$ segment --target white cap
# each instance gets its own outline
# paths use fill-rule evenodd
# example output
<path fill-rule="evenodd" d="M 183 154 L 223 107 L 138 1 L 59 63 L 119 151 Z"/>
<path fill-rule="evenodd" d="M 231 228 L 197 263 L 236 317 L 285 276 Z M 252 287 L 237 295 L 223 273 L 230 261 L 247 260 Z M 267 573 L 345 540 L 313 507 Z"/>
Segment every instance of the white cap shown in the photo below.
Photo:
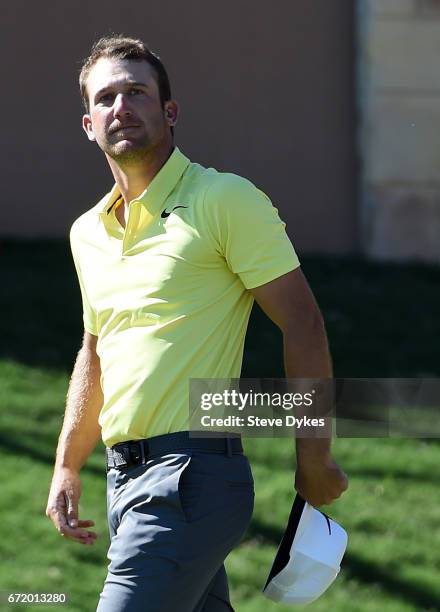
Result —
<path fill-rule="evenodd" d="M 294 501 L 285 533 L 281 542 L 263 592 L 266 597 L 277 602 L 296 604 L 305 604 L 314 601 L 327 589 L 337 576 L 340 570 L 340 564 L 347 546 L 348 537 L 346 532 L 341 526 L 326 515 L 309 504 L 297 494 Z"/>

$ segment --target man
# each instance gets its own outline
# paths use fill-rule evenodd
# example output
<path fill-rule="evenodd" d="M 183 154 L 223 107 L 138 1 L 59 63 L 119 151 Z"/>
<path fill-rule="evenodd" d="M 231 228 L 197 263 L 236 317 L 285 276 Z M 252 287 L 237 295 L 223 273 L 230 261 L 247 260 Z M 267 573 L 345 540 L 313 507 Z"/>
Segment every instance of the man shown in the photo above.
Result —
<path fill-rule="evenodd" d="M 108 454 L 108 515 L 111 540 L 108 573 L 98 606 L 99 612 L 144 611 L 153 612 L 211 612 L 231 610 L 223 561 L 247 528 L 253 508 L 253 479 L 239 440 L 188 437 L 188 383 L 190 378 L 237 378 L 240 374 L 245 332 L 254 297 L 283 333 L 287 377 L 330 377 L 331 367 L 323 321 L 277 212 L 265 195 L 246 180 L 192 163 L 172 144 L 180 107 L 172 98 L 168 78 L 162 63 L 141 41 L 111 36 L 97 42 L 82 69 L 80 83 L 86 110 L 82 125 L 90 141 L 96 142 L 105 154 L 116 183 L 111 192 L 72 225 L 71 245 L 82 293 L 85 331 L 83 343 L 72 374 L 46 513 L 63 536 L 86 545 L 94 543 L 93 521 L 79 519 L 80 470 L 102 435 Z M 329 439 L 298 440 L 295 487 L 314 506 L 332 502 L 347 488 L 347 478 L 330 456 Z"/>

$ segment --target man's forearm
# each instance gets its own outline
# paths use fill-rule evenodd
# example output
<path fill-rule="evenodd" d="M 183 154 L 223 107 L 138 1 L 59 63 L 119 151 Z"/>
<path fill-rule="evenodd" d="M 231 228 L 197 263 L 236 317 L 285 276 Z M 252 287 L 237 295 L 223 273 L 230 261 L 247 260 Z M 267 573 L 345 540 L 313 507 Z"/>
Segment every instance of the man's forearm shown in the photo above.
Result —
<path fill-rule="evenodd" d="M 103 402 L 103 397 L 100 382 L 101 372 L 99 358 L 96 354 L 95 347 L 85 341 L 83 346 L 78 354 L 72 375 L 68 391 L 65 415 L 56 453 L 56 467 L 66 467 L 79 471 L 99 441 L 101 434 L 98 418 Z"/>
<path fill-rule="evenodd" d="M 294 379 L 316 379 L 317 385 L 316 400 L 310 408 L 314 412 L 303 416 L 325 416 L 332 412 L 333 402 L 331 385 L 319 384 L 319 379 L 332 379 L 332 369 L 324 323 L 311 291 L 300 269 L 296 269 L 266 284 L 251 290 L 258 303 L 283 333 L 284 343 L 284 356 L 286 377 Z M 295 472 L 295 487 L 298 493 L 312 505 L 319 506 L 325 503 L 330 503 L 339 496 L 348 487 L 348 479 L 331 456 L 330 450 L 331 440 L 331 421 L 326 420 L 330 427 L 318 430 L 321 437 L 308 438 L 296 436 L 297 465 Z"/>
<path fill-rule="evenodd" d="M 297 325 L 293 330 L 286 329 L 283 335 L 284 343 L 284 358 L 285 370 L 287 378 L 306 379 L 314 378 L 319 379 L 327 379 L 332 378 L 332 364 L 324 324 L 321 318 L 316 319 L 310 330 L 305 329 L 299 332 Z M 297 458 L 322 457 L 330 452 L 331 437 L 319 437 L 315 438 L 297 437 L 296 442 Z M 324 414 L 331 411 L 331 406 L 324 406 Z M 328 386 L 324 391 L 329 395 L 328 400 L 331 402 Z M 317 414 L 311 416 L 323 416 Z"/>

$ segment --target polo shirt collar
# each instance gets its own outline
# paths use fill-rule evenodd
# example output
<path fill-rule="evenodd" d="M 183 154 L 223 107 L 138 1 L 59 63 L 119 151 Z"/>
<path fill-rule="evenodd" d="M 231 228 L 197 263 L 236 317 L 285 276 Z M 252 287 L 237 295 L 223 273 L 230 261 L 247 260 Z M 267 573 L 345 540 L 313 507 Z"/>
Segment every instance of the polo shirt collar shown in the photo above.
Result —
<path fill-rule="evenodd" d="M 190 163 L 190 161 L 176 146 L 171 155 L 142 194 L 135 199 L 139 201 L 146 207 L 151 215 L 154 215 L 162 206 L 172 191 Z M 111 191 L 105 199 L 100 215 L 107 219 L 109 214 L 115 207 L 116 202 L 122 198 L 121 193 L 117 184 L 115 184 Z"/>

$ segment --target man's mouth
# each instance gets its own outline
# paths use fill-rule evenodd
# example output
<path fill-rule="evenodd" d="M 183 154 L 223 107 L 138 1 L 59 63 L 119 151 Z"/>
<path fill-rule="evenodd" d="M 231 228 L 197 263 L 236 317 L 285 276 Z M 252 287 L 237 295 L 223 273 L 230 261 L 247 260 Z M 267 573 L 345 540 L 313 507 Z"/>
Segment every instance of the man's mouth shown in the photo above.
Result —
<path fill-rule="evenodd" d="M 121 126 L 117 128 L 113 129 L 112 129 L 110 133 L 113 134 L 118 132 L 127 130 L 131 129 L 135 129 L 139 127 L 138 125 L 127 125 L 125 126 Z"/>

